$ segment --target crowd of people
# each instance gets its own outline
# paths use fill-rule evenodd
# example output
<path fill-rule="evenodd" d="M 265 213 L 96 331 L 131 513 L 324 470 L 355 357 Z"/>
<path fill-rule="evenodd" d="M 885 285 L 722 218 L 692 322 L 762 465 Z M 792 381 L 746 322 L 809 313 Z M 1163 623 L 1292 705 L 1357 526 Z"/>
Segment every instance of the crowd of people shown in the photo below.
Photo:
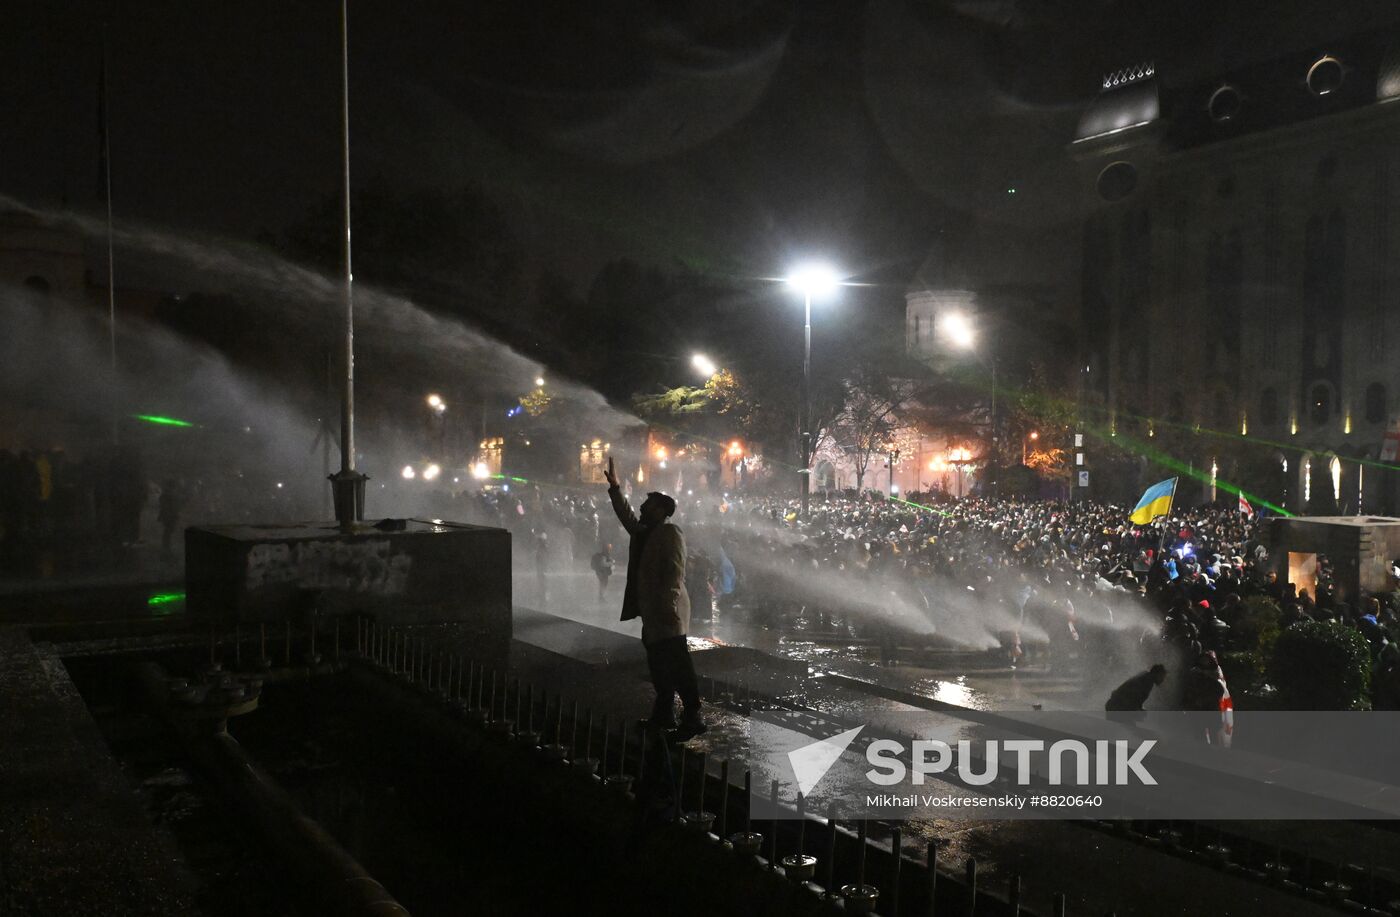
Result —
<path fill-rule="evenodd" d="M 1373 655 L 1373 705 L 1400 708 L 1400 590 L 1341 600 L 1328 558 L 1319 557 L 1313 589 L 1280 580 L 1253 517 L 1232 506 L 1177 507 L 1169 518 L 1146 526 L 1130 523 L 1127 508 L 1085 501 L 1066 502 L 918 494 L 896 501 L 877 494 L 823 494 L 804 516 L 795 498 L 708 494 L 683 498 L 675 520 L 687 534 L 687 585 L 696 621 L 731 612 L 766 627 L 868 640 L 886 665 L 946 650 L 979 651 L 1008 665 L 1119 672 L 1170 657 L 1176 669 L 1218 673 L 1221 654 L 1254 651 L 1255 628 L 1239 626 L 1251 597 L 1268 597 L 1280 608 L 1280 627 L 1307 620 L 1334 620 L 1361 633 Z M 61 453 L 0 453 L 0 539 L 8 564 L 25 573 L 43 547 L 89 541 L 120 548 L 145 540 L 173 557 L 182 527 L 196 517 L 238 522 L 236 508 L 265 507 L 267 486 L 258 501 L 236 499 L 236 489 L 150 477 L 134 454 L 118 450 L 106 457 L 73 463 Z M 604 493 L 521 485 L 437 494 L 434 515 L 504 527 L 513 533 L 518 568 L 534 573 L 538 603 L 548 605 L 551 573 L 563 569 L 596 577 L 598 602 L 608 601 L 610 582 L 627 560 Z M 227 508 L 208 503 L 232 492 Z"/>
<path fill-rule="evenodd" d="M 887 665 L 948 649 L 979 650 L 1007 664 L 1117 673 L 1167 659 L 1183 691 L 1222 680 L 1222 654 L 1256 651 L 1254 629 L 1241 626 L 1247 600 L 1259 595 L 1277 602 L 1283 626 L 1305 620 L 1333 620 L 1358 631 L 1368 640 L 1375 667 L 1374 705 L 1392 708 L 1400 702 L 1400 645 L 1396 645 L 1400 590 L 1342 602 L 1326 557 L 1320 558 L 1314 591 L 1279 581 L 1255 519 L 1232 506 L 1181 507 L 1152 525 L 1132 524 L 1124 507 L 1096 503 L 972 498 L 954 501 L 931 494 L 893 501 L 874 494 L 817 498 L 804 518 L 796 500 L 767 497 L 689 497 L 676 517 L 690 545 L 688 584 L 695 620 L 731 608 L 764 625 L 868 638 Z M 544 584 L 546 572 L 561 561 L 598 575 L 600 600 L 618 559 L 608 544 L 616 538 L 602 495 L 478 494 L 478 519 L 510 528 Z"/>
<path fill-rule="evenodd" d="M 97 541 L 116 546 L 133 544 L 140 539 L 141 514 L 151 497 L 143 468 L 135 452 L 119 451 L 105 458 L 72 460 L 61 450 L 19 451 L 0 450 L 0 546 L 4 546 L 4 573 L 33 573 L 39 557 L 53 544 L 78 545 Z"/>
<path fill-rule="evenodd" d="M 281 521 L 316 514 L 294 504 L 292 494 L 273 481 L 255 480 L 235 471 L 184 478 L 150 468 L 138 448 L 118 447 L 75 459 L 60 449 L 11 451 L 0 449 L 0 575 L 20 579 L 53 577 L 74 573 L 106 573 L 126 569 L 145 556 L 168 565 L 179 557 L 184 525 L 212 521 L 224 522 Z"/>

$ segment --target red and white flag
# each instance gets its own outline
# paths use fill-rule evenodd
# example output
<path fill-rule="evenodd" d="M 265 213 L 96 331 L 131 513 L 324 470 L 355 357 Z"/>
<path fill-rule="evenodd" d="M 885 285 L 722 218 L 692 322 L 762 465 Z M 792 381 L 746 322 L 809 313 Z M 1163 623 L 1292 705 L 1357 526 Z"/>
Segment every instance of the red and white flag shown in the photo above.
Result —
<path fill-rule="evenodd" d="M 1383 438 L 1379 456 L 1381 462 L 1394 462 L 1400 455 L 1400 417 L 1392 418 L 1388 428 Z"/>
<path fill-rule="evenodd" d="M 1241 493 L 1238 498 L 1238 508 L 1240 512 L 1248 516 L 1254 515 L 1254 510 L 1243 494 Z"/>

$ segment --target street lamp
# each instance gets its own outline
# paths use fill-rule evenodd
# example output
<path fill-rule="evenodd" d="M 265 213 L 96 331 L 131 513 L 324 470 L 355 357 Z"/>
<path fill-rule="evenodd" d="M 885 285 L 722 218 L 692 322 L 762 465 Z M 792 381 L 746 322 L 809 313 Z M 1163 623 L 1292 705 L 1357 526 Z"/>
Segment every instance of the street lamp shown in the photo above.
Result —
<path fill-rule="evenodd" d="M 943 317 L 943 330 L 953 344 L 961 349 L 969 350 L 976 344 L 976 336 L 969 318 L 961 312 L 950 312 Z"/>
<path fill-rule="evenodd" d="M 445 413 L 447 404 L 438 393 L 430 393 L 425 399 L 427 404 L 433 412 L 436 418 L 439 452 L 444 455 L 446 451 L 446 418 Z"/>
<path fill-rule="evenodd" d="M 1023 442 L 1023 449 L 1022 464 L 1024 467 L 1027 463 L 1028 457 L 1028 448 L 1027 443 L 1038 441 L 1039 437 L 1038 431 L 1031 431 Z"/>
<path fill-rule="evenodd" d="M 954 465 L 957 471 L 958 489 L 958 498 L 961 499 L 964 495 L 964 482 L 965 466 L 971 459 L 971 454 L 969 450 L 963 447 L 951 449 L 949 456 L 949 464 Z"/>
<path fill-rule="evenodd" d="M 840 278 L 830 266 L 819 264 L 807 264 L 789 273 L 786 283 L 803 293 L 805 314 L 804 327 L 804 356 L 800 414 L 799 420 L 801 451 L 801 513 L 805 519 L 808 515 L 810 490 L 810 468 L 813 442 L 810 427 L 810 365 L 811 343 L 811 306 L 813 297 L 832 294 L 840 284 Z"/>
<path fill-rule="evenodd" d="M 717 374 L 719 370 L 715 363 L 705 355 L 701 353 L 697 353 L 692 356 L 691 364 L 703 378 L 708 379 Z"/>
<path fill-rule="evenodd" d="M 975 348 L 977 336 L 971 320 L 964 312 L 950 311 L 942 316 L 942 328 L 945 335 L 957 348 L 975 353 Z M 989 367 L 991 375 L 991 391 L 990 422 L 993 463 L 999 461 L 997 450 L 998 441 L 997 406 L 997 363 L 995 354 L 988 354 L 982 361 Z"/>
<path fill-rule="evenodd" d="M 894 443 L 891 443 L 886 446 L 889 489 L 891 497 L 896 493 L 896 488 L 893 480 L 895 466 L 898 462 L 900 457 L 900 451 Z"/>

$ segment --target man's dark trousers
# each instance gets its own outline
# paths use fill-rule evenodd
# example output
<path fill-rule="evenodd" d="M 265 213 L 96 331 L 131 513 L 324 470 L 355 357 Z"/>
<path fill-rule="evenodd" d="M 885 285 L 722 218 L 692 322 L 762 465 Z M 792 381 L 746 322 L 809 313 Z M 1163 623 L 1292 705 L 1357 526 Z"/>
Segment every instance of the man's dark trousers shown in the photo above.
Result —
<path fill-rule="evenodd" d="M 662 639 L 645 645 L 651 678 L 656 691 L 656 697 L 651 718 L 660 721 L 674 720 L 674 697 L 679 692 L 685 711 L 699 711 L 700 703 L 696 673 L 688 651 L 686 635 Z"/>

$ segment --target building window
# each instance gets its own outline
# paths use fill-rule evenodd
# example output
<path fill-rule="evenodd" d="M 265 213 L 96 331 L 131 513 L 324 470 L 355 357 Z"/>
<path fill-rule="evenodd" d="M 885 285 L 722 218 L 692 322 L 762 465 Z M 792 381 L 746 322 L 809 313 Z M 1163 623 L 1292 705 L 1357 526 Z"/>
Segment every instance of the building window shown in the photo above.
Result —
<path fill-rule="evenodd" d="M 1308 403 L 1308 418 L 1314 427 L 1323 427 L 1329 422 L 1333 407 L 1333 399 L 1331 387 L 1325 383 L 1320 382 L 1313 385 L 1309 392 Z"/>
<path fill-rule="evenodd" d="M 1380 382 L 1374 382 L 1368 386 L 1365 393 L 1364 407 L 1366 422 L 1373 424 L 1381 423 L 1386 419 L 1387 409 L 1386 387 Z"/>
<path fill-rule="evenodd" d="M 500 437 L 491 437 L 481 441 L 473 468 L 473 475 L 479 479 L 493 478 L 502 474 L 504 439 Z"/>
<path fill-rule="evenodd" d="M 580 482 L 587 484 L 603 484 L 606 480 L 604 472 L 607 456 L 611 448 L 609 443 L 604 443 L 599 439 L 595 439 L 588 443 L 581 444 L 580 457 Z"/>
<path fill-rule="evenodd" d="M 1272 428 L 1277 424 L 1279 416 L 1278 409 L 1278 393 L 1273 387 L 1267 387 L 1260 393 L 1259 422 L 1264 428 Z"/>

